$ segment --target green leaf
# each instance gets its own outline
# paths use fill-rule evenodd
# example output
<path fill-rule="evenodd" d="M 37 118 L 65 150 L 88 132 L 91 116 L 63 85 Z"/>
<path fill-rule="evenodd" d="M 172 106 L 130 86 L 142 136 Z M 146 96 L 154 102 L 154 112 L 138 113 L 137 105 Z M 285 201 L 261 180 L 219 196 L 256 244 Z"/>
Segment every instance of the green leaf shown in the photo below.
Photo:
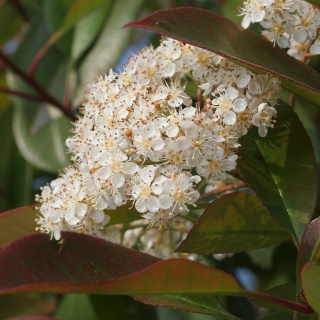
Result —
<path fill-rule="evenodd" d="M 57 310 L 54 315 L 58 319 L 67 319 L 88 320 L 97 320 L 97 316 L 95 312 L 94 308 L 90 300 L 89 295 L 85 294 L 67 294 L 69 295 L 64 295 L 61 301 Z"/>
<path fill-rule="evenodd" d="M 255 319 L 256 320 L 292 320 L 293 318 L 293 314 L 288 314 L 276 312 L 269 312 L 271 313 L 267 313 Z M 305 315 L 299 314 L 298 319 L 301 320 L 308 320 L 315 319 L 317 318 L 309 315 Z"/>
<path fill-rule="evenodd" d="M 135 209 L 135 207 L 131 201 L 124 205 L 116 208 L 115 210 L 105 210 L 104 212 L 111 217 L 110 221 L 107 226 L 109 226 L 122 223 L 128 223 L 137 220 L 141 218 L 141 214 Z"/>
<path fill-rule="evenodd" d="M 257 128 L 250 129 L 248 134 L 240 139 L 241 148 L 239 150 L 238 169 L 241 176 L 247 183 L 259 198 L 272 217 L 289 232 L 290 232 L 299 244 L 302 236 L 302 235 L 313 214 L 317 196 L 318 176 L 315 166 L 315 162 L 313 150 L 310 140 L 303 126 L 295 112 L 287 105 L 280 100 L 277 108 L 277 121 L 274 128 L 269 130 L 267 136 L 263 138 L 259 136 Z"/>
<path fill-rule="evenodd" d="M 99 32 L 103 26 L 108 12 L 109 6 L 105 5 L 103 7 L 93 11 L 89 14 L 84 17 L 76 23 L 72 43 L 72 51 L 71 56 L 73 60 L 77 60 L 94 41 Z"/>
<path fill-rule="evenodd" d="M 69 131 L 71 127 L 69 120 L 62 117 L 60 111 L 46 105 L 20 98 L 13 98 L 15 108 L 13 124 L 14 134 L 18 148 L 26 160 L 36 167 L 47 171 L 56 173 L 60 168 L 66 166 L 69 161 L 69 155 L 65 155 L 65 149 L 64 142 L 69 135 Z M 66 67 L 62 57 L 52 48 L 41 61 L 37 69 L 36 76 L 36 80 L 59 100 L 63 99 L 65 80 Z M 34 56 L 46 40 L 48 36 L 44 28 L 42 17 L 34 21 L 19 46 L 14 56 L 14 60 L 20 68 L 27 70 Z M 16 75 L 11 74 L 8 80 L 9 84 L 12 89 L 35 95 L 34 91 Z"/>
<path fill-rule="evenodd" d="M 214 52 L 246 67 L 253 71 L 260 73 L 269 73 L 274 75 L 281 79 L 282 86 L 291 92 L 301 96 L 315 105 L 320 106 L 320 75 L 314 70 L 290 56 L 280 49 L 275 47 L 261 36 L 255 34 L 249 30 L 245 30 L 238 24 L 215 13 L 201 9 L 185 7 L 158 11 L 140 20 L 128 24 L 123 27 L 135 27 L 147 29 L 161 34 Z"/>
<path fill-rule="evenodd" d="M 298 311 L 312 312 L 309 307 L 278 298 L 264 293 L 249 291 L 242 289 L 235 278 L 226 272 L 192 261 L 183 259 L 176 259 L 160 260 L 152 256 L 91 236 L 65 231 L 62 235 L 62 244 L 58 252 L 54 251 L 51 246 L 48 235 L 42 234 L 34 234 L 14 241 L 0 251 L 0 293 L 29 292 L 74 293 L 92 293 L 140 295 L 187 295 L 187 298 L 181 297 L 185 304 L 194 295 L 224 295 L 239 296 L 262 299 L 288 307 Z M 216 310 L 214 303 L 207 313 L 212 314 L 220 314 L 220 308 Z M 188 305 L 187 311 L 192 312 L 195 303 Z M 162 301 L 164 306 L 166 305 L 166 297 L 164 296 Z"/>
<path fill-rule="evenodd" d="M 62 37 L 58 37 L 56 45 L 67 58 L 77 59 L 92 43 L 100 30 L 106 17 L 111 0 L 95 0 L 91 1 L 81 0 L 49 0 L 44 2 L 44 7 L 46 23 L 51 34 L 59 32 Z"/>
<path fill-rule="evenodd" d="M 115 296 L 109 295 L 90 295 L 90 299 L 99 320 L 107 320 L 111 319 L 118 320 L 135 320 L 150 319 L 154 320 L 158 319 L 156 314 L 156 310 L 151 306 L 140 303 L 128 296 L 122 295 Z"/>
<path fill-rule="evenodd" d="M 36 229 L 37 225 L 35 219 L 38 213 L 34 206 L 27 206 L 8 211 L 0 214 L 0 248 L 2 248 L 14 240 L 15 240 L 24 236 L 36 233 Z"/>
<path fill-rule="evenodd" d="M 67 13 L 63 22 L 62 27 L 64 28 L 68 28 L 73 25 L 82 18 L 87 15 L 94 10 L 103 8 L 101 7 L 104 6 L 108 6 L 110 2 L 110 0 L 74 0 Z"/>
<path fill-rule="evenodd" d="M 80 67 L 79 72 L 79 79 L 80 85 L 78 89 L 78 96 L 81 95 L 88 81 L 100 74 L 108 72 L 118 60 L 130 41 L 131 30 L 122 30 L 121 28 L 126 22 L 136 18 L 140 12 L 140 10 L 144 0 L 118 0 L 113 3 L 108 14 L 109 17 L 95 44 Z"/>
<path fill-rule="evenodd" d="M 276 223 L 270 216 L 259 200 L 255 195 L 243 193 L 233 193 L 223 196 L 212 202 L 201 216 L 195 225 L 190 231 L 187 237 L 178 247 L 174 252 L 192 252 L 200 254 L 209 254 L 222 253 L 241 252 L 269 246 L 286 240 L 290 239 L 290 235 L 280 227 Z"/>
<path fill-rule="evenodd" d="M 46 23 L 51 33 L 55 32 L 61 28 L 66 30 L 75 25 L 78 21 L 86 16 L 96 9 L 100 9 L 104 6 L 109 4 L 111 0 L 93 0 L 89 1 L 85 0 L 46 0 L 44 3 L 44 7 L 45 17 Z"/>
<path fill-rule="evenodd" d="M 1 147 L 0 168 L 0 212 L 31 203 L 31 196 L 33 173 L 33 169 L 20 154 L 15 143 L 12 131 L 13 112 L 13 108 L 10 104 L 0 116 L 0 143 Z"/>
<path fill-rule="evenodd" d="M 60 29 L 65 19 L 67 13 L 74 0 L 46 0 L 43 4 L 44 13 L 45 17 L 46 25 L 51 34 L 52 33 L 53 33 L 59 29 Z"/>
<path fill-rule="evenodd" d="M 296 291 L 298 294 L 301 293 L 302 286 L 301 279 L 301 273 L 302 269 L 306 264 L 315 260 L 316 254 L 320 247 L 320 216 L 311 222 L 307 227 L 303 235 L 297 258 L 296 275 L 296 284 L 297 282 Z"/>
<path fill-rule="evenodd" d="M 231 314 L 226 311 L 218 298 L 214 296 L 208 295 L 186 295 L 188 294 L 180 295 L 165 295 L 160 295 L 162 296 L 154 295 L 136 295 L 132 297 L 136 300 L 153 306 L 164 306 L 184 311 L 188 311 L 192 307 L 192 312 L 196 313 L 205 314 L 212 314 L 212 309 L 216 310 L 216 314 L 226 319 L 240 319 L 235 316 Z M 163 304 L 165 300 L 165 305 Z"/>
<path fill-rule="evenodd" d="M 320 6 L 320 0 L 308 0 L 308 2 L 314 5 L 319 6 Z"/>
<path fill-rule="evenodd" d="M 303 291 L 306 299 L 309 305 L 320 315 L 320 303 L 319 305 L 320 297 L 320 258 L 319 260 L 320 254 L 320 250 L 318 250 L 317 254 L 317 262 L 307 263 L 303 268 L 301 274 Z"/>

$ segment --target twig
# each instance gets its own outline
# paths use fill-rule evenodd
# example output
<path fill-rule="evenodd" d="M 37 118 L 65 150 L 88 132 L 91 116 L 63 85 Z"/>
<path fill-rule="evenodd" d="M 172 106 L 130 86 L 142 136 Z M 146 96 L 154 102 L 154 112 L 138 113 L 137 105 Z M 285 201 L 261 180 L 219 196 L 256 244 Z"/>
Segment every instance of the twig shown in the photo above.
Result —
<path fill-rule="evenodd" d="M 0 92 L 2 92 L 7 93 L 7 94 L 16 96 L 24 98 L 30 100 L 40 102 L 45 102 L 45 100 L 41 97 L 33 95 L 28 94 L 23 92 L 13 90 L 6 88 L 0 86 Z"/>
<path fill-rule="evenodd" d="M 60 29 L 50 37 L 46 43 L 39 49 L 33 60 L 31 64 L 28 72 L 28 76 L 29 78 L 33 78 L 37 67 L 48 50 L 63 34 L 64 30 L 62 29 Z"/>
<path fill-rule="evenodd" d="M 240 182 L 238 183 L 230 184 L 211 191 L 203 194 L 200 196 L 198 200 L 202 200 L 211 196 L 214 195 L 225 192 L 231 190 L 236 189 L 243 188 L 247 186 L 244 182 Z"/>
<path fill-rule="evenodd" d="M 46 91 L 35 79 L 31 78 L 22 70 L 7 57 L 1 49 L 0 50 L 0 59 L 15 73 L 21 78 L 24 80 L 38 92 L 43 100 L 51 104 L 57 108 L 73 121 L 75 121 L 76 117 L 74 116 L 70 110 L 65 109 L 63 105 Z"/>

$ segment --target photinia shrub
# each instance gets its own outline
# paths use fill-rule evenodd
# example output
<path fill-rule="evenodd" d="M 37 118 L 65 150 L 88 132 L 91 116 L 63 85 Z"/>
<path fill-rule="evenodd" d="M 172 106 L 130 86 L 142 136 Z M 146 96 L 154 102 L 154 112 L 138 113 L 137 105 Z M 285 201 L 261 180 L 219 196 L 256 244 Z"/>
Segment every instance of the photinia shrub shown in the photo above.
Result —
<path fill-rule="evenodd" d="M 59 294 L 74 293 L 128 295 L 146 304 L 217 316 L 227 319 L 238 319 L 236 309 L 225 307 L 230 296 L 248 298 L 256 305 L 272 311 L 260 319 L 319 317 L 320 285 L 320 226 L 316 208 L 318 193 L 318 177 L 313 146 L 303 123 L 295 111 L 295 104 L 307 101 L 320 107 L 320 74 L 309 66 L 320 52 L 320 14 L 318 1 L 280 0 L 249 0 L 240 8 L 241 26 L 211 11 L 190 7 L 170 9 L 155 12 L 142 19 L 126 24 L 125 28 L 142 28 L 159 33 L 162 37 L 159 46 L 146 46 L 132 56 L 118 73 L 112 69 L 87 84 L 76 120 L 67 98 L 64 105 L 41 86 L 35 77 L 39 61 L 58 52 L 48 51 L 53 44 L 62 48 L 70 31 L 91 12 L 93 19 L 111 4 L 103 1 L 81 7 L 83 11 L 68 9 L 61 21 L 50 15 L 54 3 L 50 1 L 45 13 L 50 16 L 48 27 L 52 34 L 48 41 L 36 55 L 27 73 L 0 51 L 0 57 L 12 70 L 9 83 L 12 90 L 32 87 L 33 93 L 15 93 L 18 108 L 22 98 L 51 104 L 73 119 L 72 135 L 65 140 L 70 160 L 62 156 L 38 153 L 35 158 L 30 155 L 41 135 L 22 138 L 31 145 L 21 153 L 43 169 L 53 171 L 58 162 L 66 165 L 57 178 L 42 187 L 40 194 L 36 195 L 37 204 L 8 211 L 0 215 L 0 294 L 41 293 Z M 297 248 L 295 284 L 283 283 L 266 291 L 254 290 L 237 280 L 235 272 L 212 266 L 212 255 L 218 259 L 241 252 L 274 248 L 288 240 Z M 262 36 L 246 29 L 257 21 L 263 26 Z M 84 51 L 71 53 L 72 67 Z M 23 108 L 16 112 L 16 126 L 23 117 Z M 62 120 L 64 129 L 69 127 L 64 118 L 50 122 L 52 127 Z M 24 127 L 16 128 L 16 136 L 23 136 Z M 21 48 L 16 54 L 16 60 L 22 53 Z"/>

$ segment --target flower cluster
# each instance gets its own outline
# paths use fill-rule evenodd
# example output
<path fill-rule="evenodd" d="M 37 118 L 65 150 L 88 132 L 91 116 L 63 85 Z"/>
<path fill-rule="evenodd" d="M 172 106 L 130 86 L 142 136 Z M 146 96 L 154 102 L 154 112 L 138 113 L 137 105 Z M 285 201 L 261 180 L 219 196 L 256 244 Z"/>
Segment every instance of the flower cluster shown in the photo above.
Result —
<path fill-rule="evenodd" d="M 265 37 L 281 48 L 289 48 L 288 53 L 289 54 L 300 60 L 306 51 L 310 48 L 310 54 L 320 54 L 320 40 L 316 38 L 319 36 L 320 18 L 320 12 L 317 8 L 305 1 L 299 0 L 248 0 L 244 2 L 240 15 L 244 15 L 242 22 L 243 28 L 248 28 L 251 23 L 259 22 L 265 29 L 262 33 Z"/>
<path fill-rule="evenodd" d="M 42 193 L 38 198 L 41 203 L 40 216 L 37 220 L 41 231 L 49 233 L 59 240 L 61 230 L 72 230 L 102 237 L 164 257 L 192 226 L 187 217 L 190 209 L 195 207 L 200 195 L 197 187 L 200 181 L 217 181 L 226 179 L 227 172 L 236 168 L 238 140 L 252 126 L 256 126 L 260 135 L 264 137 L 275 121 L 276 111 L 274 107 L 281 90 L 279 80 L 268 75 L 257 75 L 211 52 L 170 39 L 164 39 L 158 48 L 147 47 L 131 58 L 121 73 L 116 74 L 111 69 L 108 75 L 98 77 L 94 82 L 89 84 L 85 93 L 81 115 L 74 125 L 74 135 L 66 140 L 66 144 L 72 155 L 72 164 L 55 180 L 43 188 Z M 131 210 L 139 213 L 147 224 L 137 221 L 127 225 L 127 230 L 122 226 L 105 226 L 111 218 L 106 213 L 111 210 L 115 213 L 125 204 L 130 204 Z M 185 92 L 190 80 L 198 86 L 194 100 Z M 176 228 L 174 235 L 168 236 Z M 155 249 L 157 243 L 161 250 Z"/>

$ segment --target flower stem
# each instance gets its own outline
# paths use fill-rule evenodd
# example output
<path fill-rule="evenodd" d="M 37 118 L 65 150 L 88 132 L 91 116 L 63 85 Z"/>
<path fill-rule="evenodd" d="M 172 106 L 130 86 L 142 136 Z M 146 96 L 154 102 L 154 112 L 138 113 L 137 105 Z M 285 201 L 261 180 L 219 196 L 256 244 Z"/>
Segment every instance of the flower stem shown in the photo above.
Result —
<path fill-rule="evenodd" d="M 23 92 L 12 90 L 4 87 L 0 87 L 0 92 L 2 92 L 7 93 L 7 94 L 16 96 L 24 98 L 30 100 L 40 102 L 45 102 L 45 100 L 41 97 L 33 95 L 28 94 Z"/>
<path fill-rule="evenodd" d="M 28 76 L 30 78 L 34 78 L 34 75 L 37 67 L 48 50 L 59 38 L 63 35 L 64 31 L 63 29 L 60 29 L 51 36 L 48 40 L 39 50 L 33 60 L 29 69 Z"/>
<path fill-rule="evenodd" d="M 244 182 L 240 182 L 238 183 L 230 184 L 211 191 L 203 194 L 200 196 L 198 200 L 202 200 L 212 196 L 213 195 L 219 194 L 227 191 L 236 189 L 248 187 L 247 186 Z"/>

